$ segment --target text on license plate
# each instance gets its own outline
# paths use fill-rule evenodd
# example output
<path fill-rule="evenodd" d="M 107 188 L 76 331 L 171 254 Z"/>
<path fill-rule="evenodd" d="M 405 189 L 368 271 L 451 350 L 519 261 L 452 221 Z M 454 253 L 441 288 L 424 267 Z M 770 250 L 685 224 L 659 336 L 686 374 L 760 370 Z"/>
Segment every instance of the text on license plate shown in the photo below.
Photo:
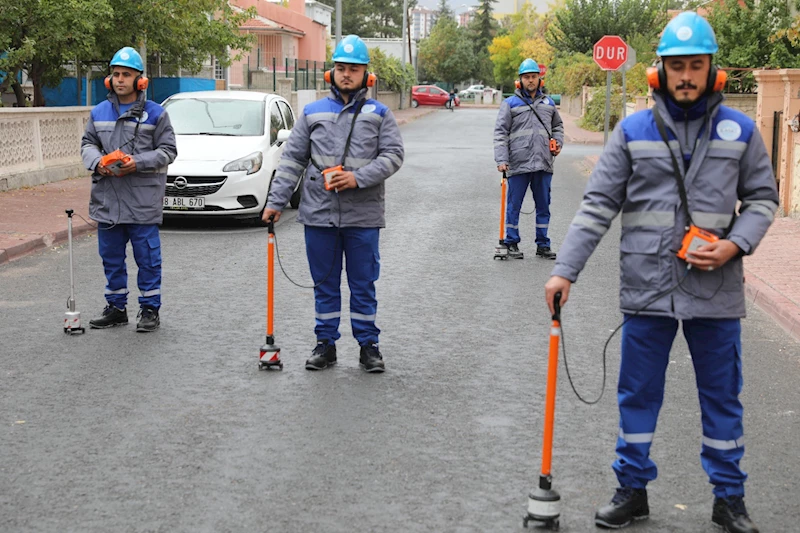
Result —
<path fill-rule="evenodd" d="M 164 208 L 169 209 L 200 209 L 204 208 L 205 200 L 203 197 L 168 197 L 164 197 Z"/>

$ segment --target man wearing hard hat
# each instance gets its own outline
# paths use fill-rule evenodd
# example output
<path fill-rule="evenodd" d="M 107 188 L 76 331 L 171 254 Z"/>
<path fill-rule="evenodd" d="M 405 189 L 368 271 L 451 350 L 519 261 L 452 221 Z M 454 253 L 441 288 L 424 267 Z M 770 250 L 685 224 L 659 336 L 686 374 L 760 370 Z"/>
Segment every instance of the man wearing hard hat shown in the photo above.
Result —
<path fill-rule="evenodd" d="M 344 256 L 350 293 L 350 317 L 353 334 L 360 346 L 359 364 L 366 372 L 379 373 L 385 370 L 383 356 L 378 346 L 380 329 L 376 326 L 377 302 L 375 286 L 380 270 L 379 240 L 380 228 L 384 227 L 385 192 L 384 181 L 398 170 L 403 163 L 404 149 L 399 128 L 391 111 L 382 103 L 367 97 L 368 87 L 374 86 L 374 76 L 368 71 L 369 57 L 367 46 L 358 36 L 349 35 L 340 41 L 333 54 L 334 68 L 325 75 L 331 86 L 331 95 L 306 106 L 295 124 L 272 183 L 263 219 L 278 220 L 298 181 L 305 171 L 298 221 L 305 225 L 306 251 L 315 288 L 316 344 L 305 366 L 309 370 L 320 370 L 337 363 L 336 341 L 340 338 L 341 295 L 340 288 L 342 262 Z"/>
<path fill-rule="evenodd" d="M 98 223 L 98 243 L 107 281 L 105 292 L 107 304 L 101 316 L 90 321 L 90 328 L 102 329 L 128 324 L 127 297 L 126 245 L 130 241 L 138 268 L 137 284 L 140 292 L 137 332 L 151 332 L 160 326 L 159 310 L 161 306 L 161 247 L 158 226 L 162 221 L 163 200 L 168 166 L 177 156 L 175 136 L 168 116 L 161 106 L 146 99 L 147 78 L 143 76 L 144 66 L 142 58 L 132 47 L 124 47 L 115 54 L 110 63 L 112 73 L 104 80 L 109 92 L 107 100 L 99 104 L 92 110 L 81 144 L 81 150 L 84 166 L 93 173 L 90 204 L 90 217 Z"/>
<path fill-rule="evenodd" d="M 500 107 L 494 130 L 494 156 L 498 171 L 508 175 L 508 189 L 505 227 L 506 234 L 501 246 L 507 247 L 507 257 L 523 259 L 523 255 L 518 246 L 520 242 L 519 219 L 522 204 L 527 190 L 531 189 L 535 205 L 536 256 L 547 259 L 556 259 L 556 254 L 551 249 L 551 242 L 548 236 L 550 216 L 551 185 L 554 159 L 560 152 L 564 141 L 563 122 L 553 100 L 542 92 L 542 82 L 539 65 L 535 60 L 528 58 L 521 63 L 518 70 L 519 78 L 515 94 L 504 100 Z"/>
<path fill-rule="evenodd" d="M 646 487 L 658 474 L 650 453 L 662 400 L 671 347 L 680 321 L 693 361 L 701 411 L 702 433 L 701 462 L 713 487 L 712 522 L 733 533 L 757 533 L 743 500 L 746 474 L 739 465 L 744 453 L 743 408 L 739 398 L 742 387 L 742 351 L 740 319 L 745 316 L 742 255 L 752 254 L 772 223 L 778 204 L 775 181 L 764 143 L 752 119 L 722 104 L 725 74 L 712 64 L 712 55 L 719 50 L 712 27 L 695 12 L 683 12 L 666 25 L 657 50 L 661 62 L 648 73 L 656 107 L 633 114 L 618 124 L 588 183 L 582 204 L 568 231 L 550 280 L 545 284 L 546 300 L 552 311 L 554 295 L 560 292 L 565 304 L 571 287 L 612 221 L 621 211 L 620 271 L 620 306 L 624 315 L 618 393 L 620 417 L 614 469 L 620 485 L 610 503 L 597 511 L 595 521 L 601 527 L 618 528 L 650 516 Z"/>

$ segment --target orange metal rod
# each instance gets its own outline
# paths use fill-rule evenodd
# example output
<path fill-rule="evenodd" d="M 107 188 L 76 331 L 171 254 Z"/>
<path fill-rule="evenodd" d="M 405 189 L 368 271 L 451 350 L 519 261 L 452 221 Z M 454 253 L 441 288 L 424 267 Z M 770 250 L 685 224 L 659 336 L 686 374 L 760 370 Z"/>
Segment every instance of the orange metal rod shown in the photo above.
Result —
<path fill-rule="evenodd" d="M 267 326 L 266 333 L 268 337 L 273 336 L 273 318 L 274 288 L 274 244 L 275 238 L 274 233 L 270 232 L 268 236 L 267 259 Z"/>
<path fill-rule="evenodd" d="M 558 363 L 558 355 L 560 335 L 561 334 L 560 321 L 554 318 L 552 323 L 549 347 L 549 353 L 545 407 L 545 414 L 544 437 L 541 474 L 548 477 L 551 473 L 554 418 Z"/>
<path fill-rule="evenodd" d="M 502 241 L 505 239 L 504 223 L 506 207 L 507 184 L 507 180 L 504 172 L 503 178 L 501 181 L 501 205 L 500 212 L 499 235 L 499 240 Z"/>

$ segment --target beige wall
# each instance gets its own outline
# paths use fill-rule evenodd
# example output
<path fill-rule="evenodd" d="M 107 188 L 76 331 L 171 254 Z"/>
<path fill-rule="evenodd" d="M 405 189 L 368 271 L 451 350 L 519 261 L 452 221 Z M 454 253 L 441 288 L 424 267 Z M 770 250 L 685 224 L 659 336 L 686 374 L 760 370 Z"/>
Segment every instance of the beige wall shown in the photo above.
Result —
<path fill-rule="evenodd" d="M 0 108 L 0 190 L 5 190 L 36 185 L 82 175 L 88 175 L 82 164 L 80 153 L 80 143 L 91 108 L 87 107 L 54 107 L 50 108 Z"/>
<path fill-rule="evenodd" d="M 800 133 L 793 132 L 790 127 L 791 121 L 800 111 L 800 69 L 756 70 L 754 74 L 759 87 L 756 124 L 764 140 L 768 152 L 771 156 L 777 142 L 778 154 L 777 160 L 773 162 L 777 166 L 776 176 L 779 192 L 779 214 L 795 217 L 800 217 L 800 141 Z M 775 111 L 782 111 L 781 122 L 777 128 L 780 138 L 773 138 Z"/>

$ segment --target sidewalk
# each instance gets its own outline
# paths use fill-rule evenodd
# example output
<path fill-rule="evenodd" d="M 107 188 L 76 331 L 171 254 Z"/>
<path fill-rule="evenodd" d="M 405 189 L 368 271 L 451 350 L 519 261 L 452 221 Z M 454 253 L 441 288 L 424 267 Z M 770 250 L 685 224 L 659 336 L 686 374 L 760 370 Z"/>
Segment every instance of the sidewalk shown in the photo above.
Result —
<path fill-rule="evenodd" d="M 67 239 L 67 222 L 66 209 L 73 209 L 75 213 L 73 220 L 73 235 L 78 236 L 91 232 L 94 228 L 77 214 L 89 220 L 88 211 L 91 183 L 88 173 L 86 177 L 75 178 L 34 187 L 0 192 L 0 265 L 36 251 L 64 243 Z M 426 106 L 401 110 L 394 112 L 397 122 L 401 126 L 430 113 L 437 112 L 439 108 Z"/>
<path fill-rule="evenodd" d="M 782 217 L 775 220 L 754 254 L 744 258 L 746 298 L 763 310 L 796 339 L 800 342 L 800 251 L 800 219 Z M 564 122 L 566 143 L 591 144 L 603 144 L 604 133 L 582 130 L 577 124 L 578 117 L 564 113 L 560 113 Z M 599 156 L 586 156 L 587 164 L 591 170 L 597 162 Z"/>

